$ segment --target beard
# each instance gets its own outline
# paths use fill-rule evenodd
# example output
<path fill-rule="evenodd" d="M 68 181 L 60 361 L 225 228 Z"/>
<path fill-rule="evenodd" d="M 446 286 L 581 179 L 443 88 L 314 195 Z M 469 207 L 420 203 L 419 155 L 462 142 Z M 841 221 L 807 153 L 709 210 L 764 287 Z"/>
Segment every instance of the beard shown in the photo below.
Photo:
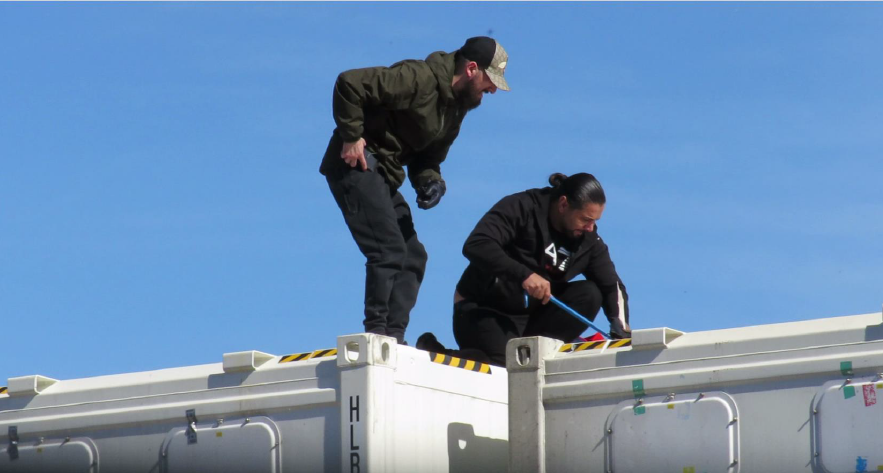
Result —
<path fill-rule="evenodd" d="M 483 92 L 479 88 L 478 76 L 474 76 L 460 91 L 455 94 L 456 101 L 461 108 L 470 111 L 475 109 L 481 104 Z"/>

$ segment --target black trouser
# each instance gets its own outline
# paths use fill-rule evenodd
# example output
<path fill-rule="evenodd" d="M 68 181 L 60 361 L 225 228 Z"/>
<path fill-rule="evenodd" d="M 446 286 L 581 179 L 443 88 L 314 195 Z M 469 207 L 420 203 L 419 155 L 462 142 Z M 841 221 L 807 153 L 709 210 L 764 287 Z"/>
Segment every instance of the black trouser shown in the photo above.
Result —
<path fill-rule="evenodd" d="M 494 309 L 469 301 L 461 301 L 454 305 L 453 327 L 455 338 L 460 348 L 455 354 L 460 357 L 486 362 L 500 366 L 505 366 L 506 355 L 505 350 L 507 342 L 513 338 L 533 336 L 543 336 L 571 342 L 586 330 L 587 325 L 578 320 L 550 302 L 544 306 L 539 304 L 524 315 L 505 314 Z M 583 280 L 567 283 L 553 284 L 552 293 L 561 301 L 591 321 L 594 320 L 601 307 L 602 295 L 594 282 Z"/>
<path fill-rule="evenodd" d="M 404 334 L 409 321 L 409 313 L 415 304 L 427 261 L 427 254 L 415 231 L 409 206 L 397 190 L 391 189 L 383 174 L 381 169 L 365 171 L 348 168 L 337 175 L 327 176 L 326 180 L 356 243 L 367 259 L 364 322 L 365 331 L 395 337 L 399 343 L 404 342 Z"/>

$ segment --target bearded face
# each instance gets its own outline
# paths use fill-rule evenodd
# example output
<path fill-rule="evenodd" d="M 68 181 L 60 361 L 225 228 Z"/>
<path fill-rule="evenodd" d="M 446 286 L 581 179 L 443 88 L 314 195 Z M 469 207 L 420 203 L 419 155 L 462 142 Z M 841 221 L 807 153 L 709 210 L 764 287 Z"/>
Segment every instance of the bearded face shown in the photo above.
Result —
<path fill-rule="evenodd" d="M 571 206 L 565 202 L 562 206 L 559 203 L 560 221 L 560 225 L 562 232 L 572 238 L 579 239 L 586 233 L 591 233 L 595 228 L 596 221 L 600 219 L 605 208 L 605 204 L 587 203 L 581 207 Z"/>
<path fill-rule="evenodd" d="M 472 76 L 459 91 L 456 95 L 456 100 L 461 107 L 468 111 L 476 108 L 481 104 L 483 93 L 491 93 L 487 84 L 491 82 L 483 72 Z"/>

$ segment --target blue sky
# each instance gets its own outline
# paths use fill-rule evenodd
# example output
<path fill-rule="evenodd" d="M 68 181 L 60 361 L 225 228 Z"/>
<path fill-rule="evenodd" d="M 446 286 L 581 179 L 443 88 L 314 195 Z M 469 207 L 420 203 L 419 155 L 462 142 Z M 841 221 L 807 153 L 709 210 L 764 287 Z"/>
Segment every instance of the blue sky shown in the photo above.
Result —
<path fill-rule="evenodd" d="M 334 346 L 336 336 L 361 331 L 364 263 L 317 168 L 332 130 L 331 91 L 338 72 L 455 50 L 470 36 L 490 34 L 511 54 L 507 74 L 513 92 L 489 96 L 468 118 L 442 169 L 449 190 L 438 208 L 417 210 L 411 188 L 402 188 L 431 259 L 406 338 L 412 343 L 426 330 L 450 346 L 452 290 L 466 264 L 461 245 L 481 215 L 502 196 L 545 184 L 550 173 L 594 172 L 607 190 L 608 206 L 599 227 L 630 294 L 634 328 L 666 327 L 695 331 L 881 311 L 883 130 L 882 3 L 223 3 L 0 3 L 0 346 L 0 386 L 7 377 L 37 374 L 63 379 L 218 362 L 224 352 L 255 349 L 278 355 Z"/>

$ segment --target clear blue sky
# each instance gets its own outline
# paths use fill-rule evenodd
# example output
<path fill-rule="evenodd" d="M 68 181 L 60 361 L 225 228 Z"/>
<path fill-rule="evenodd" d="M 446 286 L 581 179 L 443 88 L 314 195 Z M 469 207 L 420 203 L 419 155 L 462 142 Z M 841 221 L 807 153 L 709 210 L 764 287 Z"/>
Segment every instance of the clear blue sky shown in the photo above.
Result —
<path fill-rule="evenodd" d="M 502 196 L 546 183 L 549 173 L 594 172 L 606 189 L 609 203 L 599 226 L 630 295 L 634 328 L 665 326 L 694 331 L 881 311 L 883 300 L 883 192 L 883 60 L 883 3 L 783 3 L 247 3 L 0 3 L 0 379 L 36 373 L 62 379 L 217 362 L 224 352 L 253 349 L 281 355 L 334 346 L 336 336 L 361 331 L 364 263 L 317 168 L 332 130 L 331 91 L 338 72 L 457 49 L 468 36 L 491 34 L 508 49 L 510 93 L 498 92 L 469 116 L 442 169 L 449 191 L 436 209 L 417 210 L 411 188 L 402 189 L 414 212 L 417 230 L 430 255 L 427 274 L 407 337 L 412 344 L 423 331 L 433 331 L 446 345 L 454 345 L 450 319 L 453 288 L 466 264 L 460 246 L 481 215 Z"/>

